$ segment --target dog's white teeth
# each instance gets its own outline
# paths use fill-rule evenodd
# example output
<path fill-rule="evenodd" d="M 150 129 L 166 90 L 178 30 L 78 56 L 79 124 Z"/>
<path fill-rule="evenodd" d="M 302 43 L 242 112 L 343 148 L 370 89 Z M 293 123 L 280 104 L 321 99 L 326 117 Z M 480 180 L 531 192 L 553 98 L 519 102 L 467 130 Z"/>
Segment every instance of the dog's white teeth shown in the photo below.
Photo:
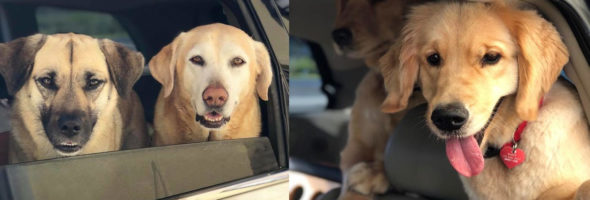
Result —
<path fill-rule="evenodd" d="M 74 147 L 72 146 L 77 146 L 77 144 L 73 143 L 61 143 L 62 146 L 69 146 Z"/>
<path fill-rule="evenodd" d="M 206 115 L 204 116 L 205 120 L 213 122 L 217 122 L 222 120 L 224 118 L 221 116 L 212 117 L 210 116 Z"/>

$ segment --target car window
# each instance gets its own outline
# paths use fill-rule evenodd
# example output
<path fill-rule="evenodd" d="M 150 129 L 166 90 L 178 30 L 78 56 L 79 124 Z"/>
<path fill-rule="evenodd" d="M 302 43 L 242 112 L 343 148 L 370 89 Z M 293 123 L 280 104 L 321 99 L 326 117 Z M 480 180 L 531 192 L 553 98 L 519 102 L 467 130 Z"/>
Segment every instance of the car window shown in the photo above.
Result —
<path fill-rule="evenodd" d="M 269 101 L 260 101 L 262 129 L 261 137 L 165 146 L 124 151 L 99 153 L 7 165 L 8 144 L 10 132 L 9 122 L 11 110 L 11 99 L 0 99 L 0 200 L 4 197 L 33 197 L 20 195 L 28 195 L 63 194 L 52 186 L 40 180 L 54 180 L 58 173 L 48 172 L 54 170 L 76 172 L 67 176 L 93 178 L 95 185 L 78 184 L 72 181 L 61 181 L 59 188 L 70 188 L 74 193 L 84 190 L 77 187 L 104 188 L 103 192 L 98 190 L 82 192 L 88 195 L 94 192 L 103 195 L 101 199 L 113 199 L 107 197 L 131 197 L 114 199 L 151 199 L 168 197 L 232 182 L 259 175 L 264 176 L 271 172 L 281 169 L 285 170 L 288 164 L 276 160 L 286 160 L 287 155 L 281 155 L 281 148 L 286 149 L 286 133 L 279 128 L 285 126 L 283 118 L 287 97 L 276 91 L 288 82 L 272 80 L 274 86 L 269 89 Z M 107 38 L 125 45 L 130 48 L 140 50 L 147 61 L 163 47 L 172 41 L 180 32 L 187 31 L 197 26 L 213 23 L 224 23 L 240 28 L 253 38 L 264 43 L 270 52 L 273 71 L 278 75 L 285 55 L 276 55 L 288 52 L 270 47 L 274 39 L 269 37 L 272 31 L 260 27 L 268 27 L 269 19 L 261 20 L 267 15 L 278 16 L 278 11 L 271 3 L 268 11 L 252 11 L 252 3 L 233 1 L 202 1 L 145 3 L 140 1 L 115 11 L 93 2 L 81 4 L 69 3 L 55 3 L 48 7 L 44 2 L 28 3 L 17 3 L 5 7 L 7 22 L 0 22 L 7 33 L 6 41 L 36 33 L 50 34 L 71 32 L 89 35 L 96 38 Z M 147 71 L 133 87 L 142 102 L 146 119 L 154 119 L 153 112 L 160 85 Z M 273 34 L 287 35 L 285 28 L 272 28 Z M 81 166 L 96 167 L 96 170 L 77 169 Z M 12 188 L 28 188 L 13 192 Z M 18 177 L 11 180 L 6 179 L 5 176 Z M 0 18 L 2 19 L 3 10 L 0 8 Z M 151 123 L 149 134 L 153 134 Z M 108 188 L 104 187 L 103 183 L 108 183 Z M 127 191 L 128 186 L 135 191 Z M 26 16 L 26 20 L 17 16 Z M 242 8 L 239 3 L 246 4 Z M 159 15 L 151 15 L 156 11 Z"/>
<path fill-rule="evenodd" d="M 328 100 L 325 94 L 321 92 L 322 82 L 316 63 L 313 58 L 309 45 L 304 41 L 294 37 L 290 37 L 290 83 L 289 81 L 290 92 L 289 113 L 300 113 L 317 112 L 325 110 Z"/>
<path fill-rule="evenodd" d="M 82 10 L 68 9 L 42 6 L 37 8 L 35 15 L 37 20 L 39 33 L 47 34 L 64 33 L 72 32 L 76 33 L 89 35 L 98 38 L 108 38 L 112 40 L 123 44 L 132 49 L 136 49 L 133 42 L 128 34 L 114 17 L 109 14 Z"/>

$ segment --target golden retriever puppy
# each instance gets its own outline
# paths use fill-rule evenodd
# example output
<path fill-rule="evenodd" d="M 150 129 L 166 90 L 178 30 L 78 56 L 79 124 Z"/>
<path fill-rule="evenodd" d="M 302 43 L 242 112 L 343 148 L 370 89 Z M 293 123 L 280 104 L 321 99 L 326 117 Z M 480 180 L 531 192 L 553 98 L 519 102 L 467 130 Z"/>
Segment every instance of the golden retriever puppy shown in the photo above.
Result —
<path fill-rule="evenodd" d="M 404 23 L 403 17 L 411 5 L 425 2 L 425 0 L 386 0 L 380 1 L 358 0 L 337 0 L 338 13 L 335 22 L 335 28 L 332 34 L 336 51 L 353 58 L 363 58 L 371 70 L 367 73 L 357 87 L 355 100 L 352 109 L 351 117 L 348 128 L 348 141 L 341 154 L 340 168 L 343 174 L 343 183 L 340 199 L 350 199 L 369 198 L 375 194 L 383 193 L 388 189 L 389 185 L 384 173 L 383 156 L 389 136 L 398 121 L 404 116 L 405 112 L 399 112 L 395 114 L 386 114 L 380 111 L 380 106 L 387 95 L 383 84 L 383 78 L 376 66 L 378 58 L 382 56 L 397 38 Z M 413 96 L 412 105 L 418 105 L 425 102 L 419 93 L 418 95 Z"/>
<path fill-rule="evenodd" d="M 86 35 L 69 33 L 49 35 L 38 34 L 17 39 L 0 45 L 0 74 L 4 77 L 9 93 L 13 95 L 9 155 L 10 162 L 14 163 L 102 152 L 136 148 L 147 146 L 147 130 L 140 101 L 132 87 L 141 75 L 144 64 L 144 59 L 141 53 L 129 49 L 108 39 L 96 39 Z"/>
<path fill-rule="evenodd" d="M 447 156 L 451 164 L 459 174 L 467 193 L 471 199 L 558 199 L 573 198 L 577 191 L 579 197 L 588 193 L 590 174 L 590 134 L 585 115 L 573 86 L 562 80 L 556 81 L 562 68 L 568 62 L 568 52 L 555 27 L 534 11 L 517 9 L 515 5 L 508 5 L 501 2 L 485 3 L 453 3 L 429 3 L 415 8 L 409 13 L 409 19 L 402 32 L 400 44 L 394 47 L 380 60 L 387 81 L 388 96 L 383 106 L 389 111 L 404 109 L 415 82 L 419 82 L 429 106 L 425 117 L 429 127 L 436 136 L 445 141 Z"/>
<path fill-rule="evenodd" d="M 153 142 L 155 146 L 205 141 L 254 137 L 259 136 L 261 129 L 261 116 L 258 100 L 258 96 L 263 100 L 268 100 L 268 89 L 272 80 L 272 70 L 268 52 L 263 43 L 255 41 L 240 29 L 222 24 L 212 24 L 197 27 L 176 37 L 172 43 L 166 46 L 149 61 L 149 67 L 154 78 L 163 85 L 156 103 L 154 125 L 155 133 Z"/>

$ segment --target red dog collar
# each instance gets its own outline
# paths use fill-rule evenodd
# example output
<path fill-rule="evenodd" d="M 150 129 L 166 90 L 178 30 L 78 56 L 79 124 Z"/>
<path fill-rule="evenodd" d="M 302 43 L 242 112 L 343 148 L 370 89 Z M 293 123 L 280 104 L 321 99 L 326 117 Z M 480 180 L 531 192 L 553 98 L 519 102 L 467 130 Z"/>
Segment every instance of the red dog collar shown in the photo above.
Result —
<path fill-rule="evenodd" d="M 518 142 L 520 141 L 522 133 L 526 127 L 528 123 L 527 121 L 522 121 L 518 126 L 513 135 L 513 140 L 503 145 L 500 150 L 489 146 L 485 153 L 485 158 L 490 158 L 499 155 L 503 163 L 510 169 L 517 166 L 521 164 L 525 161 L 526 156 L 523 150 L 518 148 Z M 541 107 L 543 103 L 543 99 L 542 98 L 538 106 Z"/>

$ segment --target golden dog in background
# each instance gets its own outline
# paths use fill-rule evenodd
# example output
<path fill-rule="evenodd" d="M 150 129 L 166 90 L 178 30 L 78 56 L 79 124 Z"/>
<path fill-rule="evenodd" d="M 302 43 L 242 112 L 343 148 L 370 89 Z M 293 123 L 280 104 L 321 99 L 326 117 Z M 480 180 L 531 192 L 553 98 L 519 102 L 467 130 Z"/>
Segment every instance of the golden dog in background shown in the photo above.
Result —
<path fill-rule="evenodd" d="M 212 24 L 197 27 L 176 37 L 172 43 L 166 46 L 150 60 L 149 66 L 153 77 L 163 85 L 157 100 L 155 111 L 154 125 L 155 133 L 153 142 L 156 146 L 214 140 L 233 139 L 259 136 L 261 129 L 261 116 L 258 99 L 268 100 L 268 89 L 272 81 L 272 70 L 268 52 L 263 43 L 255 41 L 240 29 L 231 26 L 220 24 Z"/>
<path fill-rule="evenodd" d="M 433 3 L 416 7 L 412 11 L 399 44 L 395 46 L 380 60 L 388 88 L 388 96 L 384 104 L 384 109 L 392 112 L 406 108 L 415 83 L 420 83 L 422 93 L 429 104 L 426 116 L 427 123 L 434 134 L 446 142 L 447 155 L 452 166 L 462 175 L 461 179 L 470 199 L 569 199 L 574 198 L 587 199 L 590 191 L 590 134 L 586 118 L 574 88 L 564 80 L 555 81 L 568 60 L 568 51 L 555 27 L 532 10 L 519 10 L 517 5 L 505 4 L 499 1 L 484 3 Z M 508 152 L 518 152 L 512 148 L 516 128 L 524 121 L 528 121 L 518 142 L 517 149 L 527 154 L 521 165 L 504 165 L 510 158 L 493 155 L 484 157 L 486 151 L 494 148 L 511 147 Z"/>
<path fill-rule="evenodd" d="M 14 163 L 44 159 L 143 147 L 147 145 L 147 133 L 141 104 L 132 87 L 139 78 L 142 72 L 144 60 L 141 54 L 107 39 L 98 40 L 88 36 L 70 33 L 66 34 L 44 35 L 39 34 L 14 40 L 0 45 L 0 71 L 6 82 L 9 93 L 14 96 L 13 109 L 11 120 L 12 129 L 10 134 L 9 155 L 10 162 Z"/>
<path fill-rule="evenodd" d="M 381 105 L 387 95 L 384 85 L 383 78 L 377 66 L 377 61 L 387 50 L 399 36 L 401 28 L 404 24 L 404 17 L 410 6 L 425 2 L 425 0 L 404 1 L 392 0 L 378 1 L 356 0 L 337 0 L 338 13 L 335 23 L 335 29 L 332 33 L 336 51 L 352 58 L 362 58 L 370 69 L 357 87 L 355 99 L 348 128 L 348 141 L 341 153 L 340 168 L 343 175 L 342 191 L 339 199 L 350 199 L 369 198 L 375 194 L 382 194 L 390 187 L 384 173 L 383 156 L 388 139 L 394 127 L 406 112 L 401 111 L 395 114 L 386 114 L 381 111 Z M 412 97 L 410 107 L 424 103 L 423 97 L 419 94 Z"/>

